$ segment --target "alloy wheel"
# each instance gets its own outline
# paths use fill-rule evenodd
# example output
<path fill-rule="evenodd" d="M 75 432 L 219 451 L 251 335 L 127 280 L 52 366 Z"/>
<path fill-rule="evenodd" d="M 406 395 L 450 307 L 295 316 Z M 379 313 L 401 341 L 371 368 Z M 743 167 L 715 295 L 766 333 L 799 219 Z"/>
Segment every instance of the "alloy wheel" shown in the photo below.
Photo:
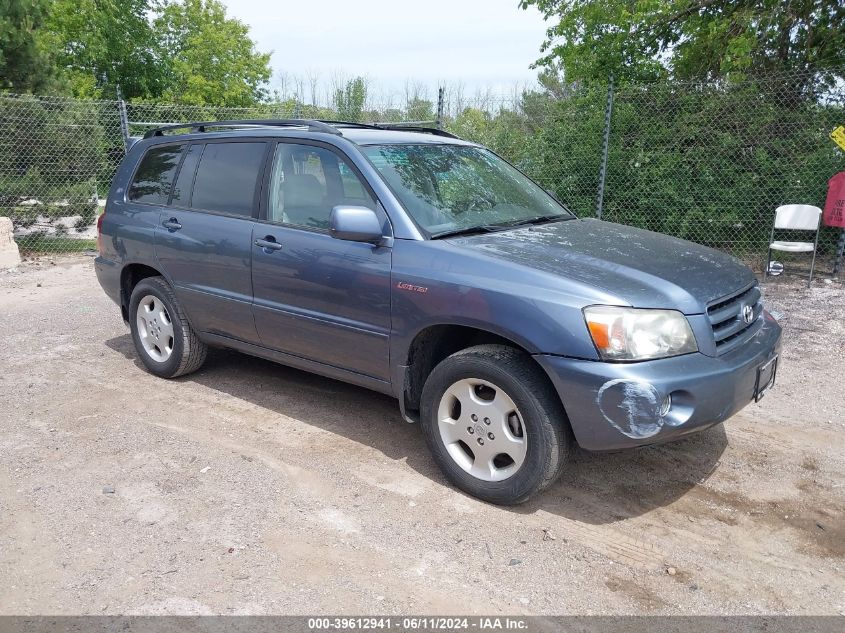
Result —
<path fill-rule="evenodd" d="M 494 384 L 480 379 L 463 379 L 454 383 L 445 390 L 438 407 L 438 421 L 440 436 L 449 455 L 464 471 L 481 480 L 495 482 L 504 480 L 516 473 L 525 461 L 527 450 L 527 435 L 521 416 L 514 402 L 506 392 Z"/>
<path fill-rule="evenodd" d="M 157 297 L 153 295 L 145 295 L 138 304 L 136 319 L 138 335 L 143 348 L 152 360 L 159 362 L 166 362 L 173 353 L 174 337 L 174 331 L 171 318 L 163 302 Z"/>

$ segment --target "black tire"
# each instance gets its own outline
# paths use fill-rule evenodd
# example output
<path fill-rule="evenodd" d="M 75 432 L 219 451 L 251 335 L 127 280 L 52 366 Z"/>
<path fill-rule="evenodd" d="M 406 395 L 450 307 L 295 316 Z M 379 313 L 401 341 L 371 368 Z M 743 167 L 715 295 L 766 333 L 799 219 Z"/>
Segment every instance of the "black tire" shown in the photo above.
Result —
<path fill-rule="evenodd" d="M 435 461 L 449 480 L 457 487 L 473 496 L 492 503 L 504 505 L 519 505 L 555 481 L 568 461 L 574 441 L 562 404 L 545 374 L 526 353 L 508 346 L 487 344 L 473 347 L 455 353 L 438 364 L 428 377 L 423 389 L 421 401 L 421 423 L 424 435 Z M 449 454 L 439 431 L 438 410 L 441 399 L 450 386 L 463 379 L 479 379 L 497 385 L 509 396 L 518 409 L 528 442 L 524 461 L 515 473 L 500 481 L 486 481 L 474 476 L 459 466 Z"/>
<path fill-rule="evenodd" d="M 207 346 L 195 334 L 170 285 L 161 277 L 148 277 L 140 281 L 132 291 L 129 306 L 129 321 L 133 342 L 140 359 L 148 370 L 155 375 L 166 378 L 172 378 L 194 372 L 202 366 L 207 356 Z M 137 322 L 138 304 L 149 295 L 155 296 L 165 306 L 173 328 L 173 338 L 172 351 L 168 359 L 160 362 L 151 357 L 141 342 Z"/>

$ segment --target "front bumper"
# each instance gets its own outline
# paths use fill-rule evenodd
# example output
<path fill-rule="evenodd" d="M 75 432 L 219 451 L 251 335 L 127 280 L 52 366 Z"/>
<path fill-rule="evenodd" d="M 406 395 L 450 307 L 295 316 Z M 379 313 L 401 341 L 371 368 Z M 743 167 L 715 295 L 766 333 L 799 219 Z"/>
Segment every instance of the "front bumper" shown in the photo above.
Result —
<path fill-rule="evenodd" d="M 739 348 L 716 358 L 697 353 L 672 358 L 632 363 L 612 363 L 573 359 L 559 356 L 541 355 L 534 356 L 550 377 L 563 403 L 577 441 L 582 448 L 595 451 L 621 449 L 673 440 L 724 421 L 752 401 L 759 367 L 780 351 L 781 328 L 769 313 L 763 312 L 764 323 L 758 334 Z M 672 404 L 667 413 L 660 412 L 666 396 L 671 394 Z"/>

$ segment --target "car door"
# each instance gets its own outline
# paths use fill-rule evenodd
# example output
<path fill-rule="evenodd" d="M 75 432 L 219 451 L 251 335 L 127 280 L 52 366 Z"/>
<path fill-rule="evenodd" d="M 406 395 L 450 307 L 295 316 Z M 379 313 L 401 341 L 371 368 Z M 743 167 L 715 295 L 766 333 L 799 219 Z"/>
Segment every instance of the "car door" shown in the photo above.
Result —
<path fill-rule="evenodd" d="M 156 250 L 159 262 L 171 282 L 195 329 L 257 344 L 258 338 L 252 314 L 252 281 L 251 277 L 252 229 L 257 213 L 259 192 L 264 163 L 269 143 L 246 139 L 192 143 L 186 153 L 175 182 L 169 207 L 161 214 L 156 243 Z"/>
<path fill-rule="evenodd" d="M 291 354 L 383 380 L 389 380 L 390 279 L 391 248 L 331 238 L 328 230 L 331 211 L 334 206 L 342 204 L 372 207 L 387 221 L 372 192 L 355 167 L 330 145 L 298 141 L 277 143 L 263 203 L 262 217 L 253 227 L 253 260 L 252 269 L 255 323 L 263 345 Z"/>

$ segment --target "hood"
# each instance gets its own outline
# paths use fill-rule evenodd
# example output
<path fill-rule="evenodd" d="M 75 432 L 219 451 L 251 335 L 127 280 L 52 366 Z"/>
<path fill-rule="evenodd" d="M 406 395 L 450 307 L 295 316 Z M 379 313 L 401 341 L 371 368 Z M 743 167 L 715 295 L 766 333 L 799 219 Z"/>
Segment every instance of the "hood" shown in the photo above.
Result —
<path fill-rule="evenodd" d="M 582 219 L 527 227 L 451 240 L 453 244 L 481 251 L 490 256 L 602 289 L 634 307 L 678 309 L 687 314 L 704 313 L 708 304 L 751 284 L 755 278 L 751 270 L 733 257 L 714 249 L 654 232 L 593 219 Z"/>

